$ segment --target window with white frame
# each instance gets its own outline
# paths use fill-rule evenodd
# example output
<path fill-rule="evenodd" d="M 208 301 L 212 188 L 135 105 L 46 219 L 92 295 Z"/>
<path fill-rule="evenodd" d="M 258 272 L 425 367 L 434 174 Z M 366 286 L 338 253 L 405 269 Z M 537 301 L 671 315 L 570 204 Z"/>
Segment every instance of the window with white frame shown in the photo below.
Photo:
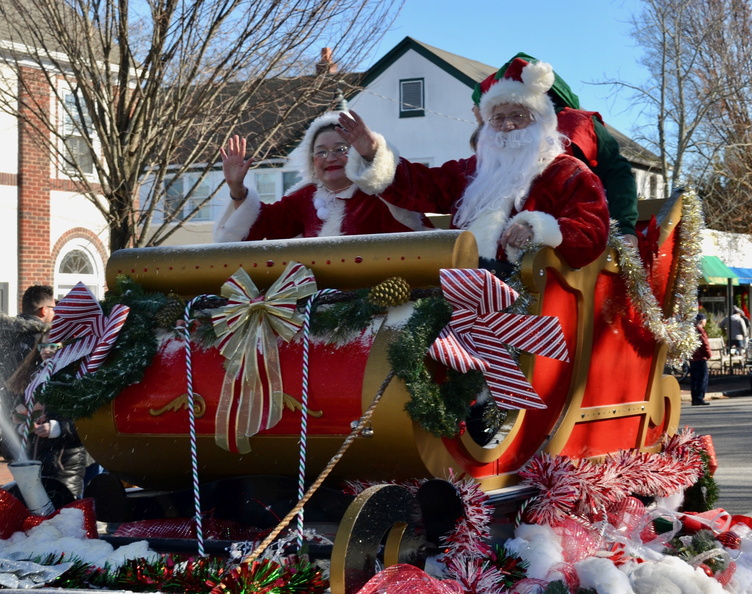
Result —
<path fill-rule="evenodd" d="M 277 183 L 278 173 L 274 170 L 268 171 L 254 171 L 254 179 L 255 187 L 259 195 L 261 202 L 268 203 L 275 202 L 278 198 Z"/>
<path fill-rule="evenodd" d="M 99 299 L 104 295 L 104 267 L 99 253 L 89 240 L 78 238 L 70 241 L 63 246 L 57 258 L 55 266 L 54 282 L 55 296 L 59 299 L 65 296 L 74 286 L 80 282 L 87 286 L 94 296 Z"/>
<path fill-rule="evenodd" d="M 64 158 L 62 165 L 63 172 L 70 174 L 79 171 L 85 174 L 89 175 L 94 173 L 93 156 L 90 147 L 92 143 L 91 137 L 87 138 L 86 134 L 92 132 L 92 123 L 84 104 L 72 91 L 63 92 L 63 100 L 64 104 L 61 108 L 62 137 Z"/>
<path fill-rule="evenodd" d="M 198 174 L 187 173 L 179 177 L 168 177 L 164 179 L 165 189 L 165 206 L 166 214 L 175 213 L 175 220 L 181 221 L 186 219 L 214 190 L 208 177 L 204 178 L 193 191 L 189 199 L 183 205 L 183 200 L 186 195 L 197 182 Z M 211 204 L 206 202 L 191 219 L 191 221 L 211 221 Z"/>
<path fill-rule="evenodd" d="M 421 117 L 425 115 L 424 94 L 424 78 L 417 78 L 415 79 L 404 79 L 399 81 L 400 93 L 400 117 Z"/>

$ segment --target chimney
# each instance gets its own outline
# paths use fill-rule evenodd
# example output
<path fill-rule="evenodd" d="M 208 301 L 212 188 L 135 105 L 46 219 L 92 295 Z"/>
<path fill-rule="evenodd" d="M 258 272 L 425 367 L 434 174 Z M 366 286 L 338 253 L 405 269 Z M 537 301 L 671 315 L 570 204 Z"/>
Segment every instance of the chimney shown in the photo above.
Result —
<path fill-rule="evenodd" d="M 332 59 L 332 52 L 331 48 L 327 47 L 321 50 L 321 59 L 316 65 L 316 74 L 332 74 L 337 72 L 337 65 Z"/>

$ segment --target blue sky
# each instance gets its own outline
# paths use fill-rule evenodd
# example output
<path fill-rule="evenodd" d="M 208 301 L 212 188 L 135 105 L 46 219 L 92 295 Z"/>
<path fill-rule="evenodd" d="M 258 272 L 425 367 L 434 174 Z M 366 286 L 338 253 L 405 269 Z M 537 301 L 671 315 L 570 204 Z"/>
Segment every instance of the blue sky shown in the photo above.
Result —
<path fill-rule="evenodd" d="M 630 36 L 631 18 L 640 8 L 641 0 L 531 0 L 526 3 L 503 0 L 477 0 L 466 5 L 455 0 L 405 0 L 404 6 L 391 29 L 376 48 L 371 64 L 407 36 L 444 50 L 494 66 L 499 66 L 520 50 L 551 64 L 579 96 L 583 108 L 599 112 L 608 123 L 626 134 L 633 133 L 636 124 L 649 124 L 649 120 L 639 119 L 639 110 L 632 106 L 633 100 L 623 91 L 615 95 L 613 87 L 588 84 L 609 79 L 618 79 L 639 85 L 646 80 L 644 69 L 639 63 L 642 52 Z"/>

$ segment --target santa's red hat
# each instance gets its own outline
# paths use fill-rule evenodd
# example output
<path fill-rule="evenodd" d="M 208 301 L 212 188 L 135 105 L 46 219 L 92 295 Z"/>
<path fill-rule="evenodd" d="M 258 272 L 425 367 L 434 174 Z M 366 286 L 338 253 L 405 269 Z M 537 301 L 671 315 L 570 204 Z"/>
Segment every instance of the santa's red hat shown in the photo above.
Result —
<path fill-rule="evenodd" d="M 488 121 L 493 114 L 494 107 L 501 104 L 519 104 L 530 110 L 538 122 L 555 121 L 555 113 L 553 103 L 547 94 L 555 79 L 553 70 L 550 64 L 542 62 L 531 63 L 521 58 L 515 58 L 510 64 L 502 78 L 498 80 L 486 80 L 482 86 L 486 86 L 481 97 L 479 106 L 483 120 Z"/>

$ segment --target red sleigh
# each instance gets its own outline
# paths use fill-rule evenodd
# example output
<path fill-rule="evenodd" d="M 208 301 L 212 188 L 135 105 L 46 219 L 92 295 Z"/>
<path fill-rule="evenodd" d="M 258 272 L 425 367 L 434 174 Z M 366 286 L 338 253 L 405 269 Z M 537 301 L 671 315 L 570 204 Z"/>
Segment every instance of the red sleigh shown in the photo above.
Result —
<path fill-rule="evenodd" d="M 541 410 L 509 411 L 502 428 L 490 445 L 480 446 L 468 432 L 450 439 L 434 437 L 410 419 L 403 409 L 410 396 L 402 381 L 392 381 L 375 411 L 367 436 L 360 437 L 336 466 L 329 480 L 383 481 L 465 474 L 477 479 L 485 491 L 502 490 L 518 483 L 516 472 L 538 451 L 567 455 L 575 459 L 599 457 L 621 449 L 657 450 L 661 434 L 675 432 L 679 424 L 680 392 L 675 378 L 662 375 L 668 346 L 655 339 L 630 301 L 615 249 L 608 248 L 595 262 L 581 269 L 571 269 L 552 249 L 544 248 L 526 254 L 522 263 L 522 281 L 531 298 L 530 314 L 558 316 L 569 352 L 569 362 L 522 354 L 519 365 L 547 406 Z M 124 250 L 114 253 L 106 270 L 111 287 L 119 274 L 129 275 L 148 291 L 176 292 L 186 299 L 201 294 L 219 294 L 221 285 L 241 266 L 261 289 L 266 289 L 292 260 L 311 268 L 319 286 L 346 290 L 372 286 L 394 275 L 405 278 L 413 288 L 438 285 L 440 268 L 473 268 L 478 260 L 473 237 L 467 233 L 450 231 L 361 237 Z M 154 488 L 176 488 L 188 486 L 190 474 L 184 345 L 180 337 L 166 338 L 142 381 L 127 388 L 112 402 L 76 425 L 87 449 L 106 470 L 136 485 Z M 387 346 L 397 337 L 406 314 L 405 307 L 390 310 L 385 319 L 375 320 L 371 328 L 344 344 L 332 345 L 315 339 L 311 349 L 307 469 L 311 479 L 326 465 L 368 405 L 390 369 L 386 356 Z M 295 476 L 298 466 L 302 356 L 300 339 L 280 346 L 286 408 L 279 424 L 248 439 L 251 451 L 243 455 L 215 445 L 215 415 L 224 372 L 222 357 L 215 348 L 193 350 L 193 381 L 198 404 L 197 419 L 199 474 L 202 482 L 251 473 Z M 660 238 L 648 281 L 665 316 L 671 312 L 677 268 L 682 201 L 680 196 L 664 204 L 659 217 Z"/>

